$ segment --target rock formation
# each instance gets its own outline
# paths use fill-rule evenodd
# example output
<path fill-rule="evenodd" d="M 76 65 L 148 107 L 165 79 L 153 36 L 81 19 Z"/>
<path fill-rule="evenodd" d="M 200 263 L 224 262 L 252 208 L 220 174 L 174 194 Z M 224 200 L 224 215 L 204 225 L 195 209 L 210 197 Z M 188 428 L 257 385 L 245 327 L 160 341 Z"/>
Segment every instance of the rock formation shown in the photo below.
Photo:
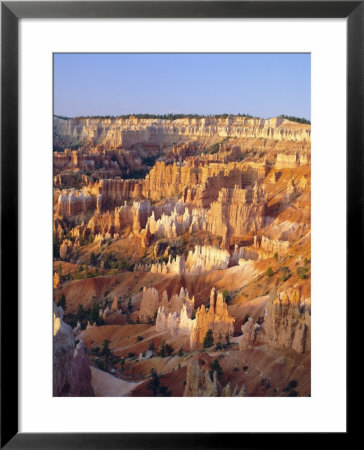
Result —
<path fill-rule="evenodd" d="M 292 154 L 277 154 L 275 167 L 278 169 L 285 168 L 294 168 L 298 166 L 299 162 L 298 158 L 296 153 Z"/>
<path fill-rule="evenodd" d="M 163 263 L 158 263 L 152 264 L 150 270 L 152 273 L 167 274 L 173 273 L 176 274 L 181 275 L 185 273 L 186 271 L 185 260 L 183 256 L 181 256 L 177 255 L 175 259 L 172 259 L 172 256 L 170 255 L 167 263 L 161 262 Z"/>
<path fill-rule="evenodd" d="M 103 233 L 119 233 L 127 226 L 131 227 L 134 232 L 137 233 L 146 226 L 147 221 L 152 212 L 151 204 L 149 200 L 139 202 L 135 201 L 129 206 L 125 201 L 124 205 L 117 207 L 112 211 L 107 211 L 104 213 L 100 213 L 96 212 L 87 224 L 87 229 L 91 231 L 92 234 Z"/>
<path fill-rule="evenodd" d="M 167 141 L 169 135 L 185 137 L 207 137 L 213 135 L 223 138 L 227 136 L 235 136 L 239 138 L 260 138 L 290 141 L 304 141 L 310 139 L 310 126 L 298 124 L 292 127 L 292 122 L 279 117 L 270 119 L 257 119 L 238 116 L 229 116 L 225 118 L 210 117 L 198 118 L 183 118 L 174 120 L 156 119 L 138 119 L 134 117 L 122 118 L 99 119 L 97 118 L 65 119 L 55 116 L 54 121 L 54 145 L 59 146 L 69 146 L 88 142 L 93 145 L 104 144 L 110 148 L 117 148 L 122 146 L 126 148 L 141 142 L 146 143 L 162 143 Z"/>
<path fill-rule="evenodd" d="M 255 232 L 261 229 L 264 223 L 265 215 L 265 194 L 257 185 L 253 188 L 243 189 L 238 188 L 230 189 L 222 189 L 219 193 L 217 201 L 213 203 L 207 215 L 208 227 L 208 231 L 215 235 L 231 237 L 241 237 L 250 232 Z"/>
<path fill-rule="evenodd" d="M 96 204 L 95 198 L 88 193 L 87 188 L 84 188 L 80 191 L 78 191 L 73 188 L 71 189 L 63 189 L 58 198 L 57 214 L 60 216 L 74 216 L 78 214 L 83 213 L 91 209 L 95 208 Z"/>
<path fill-rule="evenodd" d="M 86 348 L 81 339 L 74 352 L 72 368 L 71 382 L 70 387 L 69 396 L 76 397 L 92 397 L 95 395 L 91 383 L 91 372 L 89 360 L 87 359 L 86 352 Z"/>
<path fill-rule="evenodd" d="M 233 325 L 235 320 L 228 312 L 227 305 L 221 292 L 218 293 L 214 287 L 210 294 L 210 302 L 208 310 L 204 304 L 197 309 L 196 316 L 191 332 L 190 339 L 190 344 L 191 348 L 201 347 L 208 330 L 211 329 L 213 332 L 214 342 L 223 341 L 227 333 L 230 337 L 233 333 L 234 329 Z"/>
<path fill-rule="evenodd" d="M 296 289 L 292 289 L 288 291 L 282 291 L 278 295 L 274 289 L 270 295 L 266 305 L 263 324 L 257 323 L 250 317 L 247 321 L 241 328 L 243 334 L 238 347 L 242 350 L 248 349 L 258 345 L 266 344 L 275 348 L 280 349 L 291 348 L 297 352 L 302 353 L 310 350 L 310 300 L 300 301 L 300 292 Z"/>
<path fill-rule="evenodd" d="M 74 243 L 70 240 L 69 239 L 65 239 L 60 246 L 59 252 L 61 260 L 62 259 L 67 259 L 67 257 L 71 256 L 74 251 L 80 245 L 76 242 Z"/>
<path fill-rule="evenodd" d="M 187 367 L 187 373 L 186 384 L 184 392 L 184 397 L 247 397 L 246 389 L 244 385 L 238 393 L 237 385 L 232 393 L 230 383 L 224 386 L 218 381 L 217 372 L 213 372 L 212 378 L 208 369 L 202 370 L 197 359 L 192 357 Z"/>
<path fill-rule="evenodd" d="M 302 301 L 300 298 L 300 292 L 296 289 L 290 289 L 292 290 L 280 292 L 278 295 L 274 290 L 271 294 L 266 306 L 264 323 L 264 327 L 267 344 L 277 348 L 292 348 L 299 353 L 305 352 L 310 350 L 310 323 L 311 315 L 310 300 Z"/>
<path fill-rule="evenodd" d="M 53 396 L 95 396 L 91 384 L 91 372 L 89 362 L 85 353 L 86 349 L 81 340 L 75 350 L 74 332 L 71 327 L 63 321 L 63 309 L 53 304 Z"/>
<path fill-rule="evenodd" d="M 276 253 L 280 256 L 282 256 L 286 254 L 290 246 L 289 241 L 286 241 L 275 239 L 272 240 L 265 236 L 254 236 L 254 247 L 261 250 L 259 252 L 260 259 L 271 257 Z"/>
<path fill-rule="evenodd" d="M 73 365 L 73 361 L 75 346 L 74 338 L 72 328 L 63 321 L 63 309 L 53 304 L 53 396 L 66 396 L 68 393 L 71 385 Z"/>
<path fill-rule="evenodd" d="M 179 314 L 183 306 L 187 306 L 186 307 L 190 316 L 194 307 L 194 297 L 190 298 L 187 290 L 182 287 L 179 294 L 173 294 L 169 300 L 165 290 L 160 298 L 158 292 L 155 288 L 146 288 L 144 287 L 142 295 L 140 310 L 139 315 L 140 320 L 146 321 L 154 317 L 155 314 L 161 312 L 160 317 L 157 316 L 157 322 L 159 327 L 162 327 L 163 320 L 161 318 L 162 314 L 166 316 L 171 313 L 177 313 Z M 165 326 L 164 329 L 168 329 Z"/>
<path fill-rule="evenodd" d="M 191 273 L 201 273 L 206 271 L 222 269 L 226 269 L 229 265 L 230 255 L 227 250 L 221 250 L 215 247 L 211 246 L 203 246 L 197 245 L 194 250 L 189 252 L 186 262 L 186 266 L 187 270 Z"/>

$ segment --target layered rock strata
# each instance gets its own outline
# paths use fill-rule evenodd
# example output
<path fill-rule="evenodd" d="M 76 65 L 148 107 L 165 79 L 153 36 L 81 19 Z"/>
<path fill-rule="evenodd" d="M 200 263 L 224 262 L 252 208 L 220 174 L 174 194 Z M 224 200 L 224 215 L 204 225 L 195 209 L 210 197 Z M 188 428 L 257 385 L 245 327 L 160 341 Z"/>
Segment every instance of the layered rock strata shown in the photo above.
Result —
<path fill-rule="evenodd" d="M 230 189 L 222 189 L 219 193 L 217 201 L 211 204 L 211 207 L 207 214 L 208 230 L 213 234 L 225 237 L 225 245 L 229 246 L 229 238 L 234 237 L 242 237 L 250 232 L 257 232 L 262 228 L 265 218 L 266 196 L 264 191 L 256 185 L 254 188 L 242 189 L 238 188 Z"/>
<path fill-rule="evenodd" d="M 247 392 L 244 384 L 239 392 L 236 385 L 233 391 L 231 390 L 230 383 L 224 386 L 218 380 L 217 372 L 213 372 L 212 378 L 208 369 L 202 370 L 197 359 L 192 358 L 187 367 L 187 371 L 186 384 L 184 392 L 184 397 L 247 397 Z"/>
<path fill-rule="evenodd" d="M 298 141 L 302 142 L 310 139 L 310 126 L 293 123 L 280 117 L 269 119 L 257 119 L 238 116 L 229 116 L 225 118 L 212 117 L 194 118 L 183 118 L 175 120 L 155 119 L 139 119 L 135 117 L 123 118 L 76 118 L 65 119 L 54 116 L 54 146 L 71 146 L 81 143 L 89 143 L 93 145 L 103 144 L 110 148 L 129 147 L 138 143 L 162 143 L 167 141 L 168 136 L 203 137 L 217 136 L 223 138 L 230 136 L 237 138 L 260 138 L 277 140 Z"/>

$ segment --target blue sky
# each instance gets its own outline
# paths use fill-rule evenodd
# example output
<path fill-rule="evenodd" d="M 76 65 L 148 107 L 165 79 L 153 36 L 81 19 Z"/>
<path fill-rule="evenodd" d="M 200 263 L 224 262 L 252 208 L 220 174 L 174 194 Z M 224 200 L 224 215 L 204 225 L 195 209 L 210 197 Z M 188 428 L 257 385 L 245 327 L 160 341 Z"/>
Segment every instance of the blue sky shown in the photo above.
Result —
<path fill-rule="evenodd" d="M 169 113 L 228 114 L 246 113 L 266 118 L 284 114 L 310 119 L 311 76 L 310 55 L 306 54 L 54 54 L 54 114 L 67 116 L 92 115 L 119 115 L 135 113 L 149 113 L 160 114 Z"/>

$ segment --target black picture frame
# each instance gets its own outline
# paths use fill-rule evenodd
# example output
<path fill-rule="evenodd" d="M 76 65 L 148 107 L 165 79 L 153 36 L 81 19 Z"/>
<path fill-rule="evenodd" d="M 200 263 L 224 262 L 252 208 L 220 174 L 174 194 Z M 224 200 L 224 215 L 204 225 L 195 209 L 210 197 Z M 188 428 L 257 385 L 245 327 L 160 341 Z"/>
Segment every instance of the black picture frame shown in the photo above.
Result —
<path fill-rule="evenodd" d="M 175 448 L 257 448 L 269 446 L 279 438 L 281 446 L 297 444 L 297 433 L 286 434 L 283 442 L 280 434 L 234 433 L 175 433 L 36 433 L 18 433 L 18 353 L 17 345 L 18 325 L 16 319 L 18 311 L 18 213 L 18 22 L 21 18 L 249 18 L 347 18 L 347 24 L 347 301 L 360 292 L 359 287 L 361 264 L 357 264 L 355 255 L 363 250 L 363 196 L 364 92 L 364 1 L 180 1 L 172 2 L 144 1 L 104 2 L 100 1 L 50 2 L 44 1 L 32 2 L 10 1 L 1 3 L 1 210 L 1 448 L 18 449 L 84 449 Z M 315 445 L 327 443 L 327 434 L 315 434 Z M 300 445 L 309 445 L 312 438 L 307 432 L 299 437 Z M 349 436 L 349 420 L 347 432 L 335 434 L 335 439 L 338 444 Z"/>

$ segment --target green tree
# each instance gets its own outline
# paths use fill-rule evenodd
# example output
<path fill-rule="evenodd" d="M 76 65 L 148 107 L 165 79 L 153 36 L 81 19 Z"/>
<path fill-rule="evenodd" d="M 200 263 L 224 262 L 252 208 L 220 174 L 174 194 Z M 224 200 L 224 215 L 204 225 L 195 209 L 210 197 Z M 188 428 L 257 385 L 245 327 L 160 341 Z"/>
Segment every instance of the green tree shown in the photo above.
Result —
<path fill-rule="evenodd" d="M 110 340 L 105 339 L 103 342 L 102 355 L 106 357 L 106 361 L 108 360 L 112 353 L 111 349 L 109 348 Z"/>
<path fill-rule="evenodd" d="M 203 347 L 206 348 L 211 348 L 214 343 L 213 333 L 212 329 L 208 329 L 208 330 L 206 333 L 205 337 L 203 341 Z"/>
<path fill-rule="evenodd" d="M 153 394 L 153 396 L 157 396 L 159 390 L 160 382 L 159 376 L 154 368 L 152 368 L 150 373 L 151 377 L 151 379 L 148 383 L 146 387 L 147 389 L 152 390 Z"/>
<path fill-rule="evenodd" d="M 173 347 L 168 344 L 166 344 L 165 349 L 168 356 L 171 356 L 174 350 Z"/>
<path fill-rule="evenodd" d="M 99 308 L 97 302 L 94 302 L 90 312 L 90 324 L 93 324 L 98 322 L 99 316 Z"/>
<path fill-rule="evenodd" d="M 66 305 L 66 299 L 64 294 L 62 294 L 59 299 L 57 303 L 58 308 L 59 307 L 62 307 L 65 311 Z"/>
<path fill-rule="evenodd" d="M 275 261 L 278 261 L 278 253 L 276 252 L 275 251 L 274 256 Z"/>
<path fill-rule="evenodd" d="M 154 352 L 155 348 L 155 345 L 153 340 L 152 340 L 149 345 L 148 348 L 149 351 Z"/>
<path fill-rule="evenodd" d="M 90 259 L 90 264 L 93 266 L 95 266 L 97 262 L 96 259 L 94 252 L 91 252 Z"/>
<path fill-rule="evenodd" d="M 210 370 L 209 371 L 211 380 L 213 380 L 213 373 L 216 372 L 217 372 L 218 379 L 219 378 L 221 378 L 223 373 L 222 369 L 217 358 L 215 358 L 213 362 L 210 366 Z"/>
<path fill-rule="evenodd" d="M 84 312 L 82 304 L 79 304 L 78 309 L 76 314 L 76 318 L 81 321 L 84 317 Z"/>
<path fill-rule="evenodd" d="M 130 297 L 127 305 L 127 309 L 128 313 L 131 313 L 132 311 L 132 301 Z"/>
<path fill-rule="evenodd" d="M 164 357 L 165 357 L 166 352 L 166 348 L 165 341 L 163 341 L 159 351 L 158 354 L 159 356 Z"/>
<path fill-rule="evenodd" d="M 265 273 L 267 275 L 265 276 L 271 277 L 273 274 L 274 273 L 271 267 L 268 267 L 268 268 Z"/>
<path fill-rule="evenodd" d="M 183 350 L 183 346 L 181 347 L 180 348 L 178 352 L 178 356 L 180 356 L 180 357 L 184 355 Z"/>
<path fill-rule="evenodd" d="M 307 267 L 302 266 L 297 268 L 297 274 L 300 279 L 305 279 L 307 275 L 308 269 Z"/>

